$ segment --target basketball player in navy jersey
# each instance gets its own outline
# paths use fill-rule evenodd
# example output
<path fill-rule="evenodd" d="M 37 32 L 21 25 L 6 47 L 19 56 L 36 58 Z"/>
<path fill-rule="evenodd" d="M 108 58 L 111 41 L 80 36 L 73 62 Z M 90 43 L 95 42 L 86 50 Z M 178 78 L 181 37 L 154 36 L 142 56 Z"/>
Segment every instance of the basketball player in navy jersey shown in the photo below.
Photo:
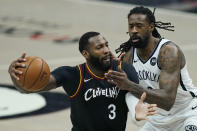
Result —
<path fill-rule="evenodd" d="M 170 23 L 157 22 L 154 17 L 154 13 L 147 8 L 140 6 L 132 9 L 128 15 L 128 31 L 130 38 L 127 42 L 123 43 L 117 51 L 127 52 L 123 60 L 134 66 L 137 72 L 139 79 L 139 85 L 127 79 L 127 75 L 122 70 L 116 71 L 110 71 L 106 76 L 110 82 L 118 86 L 120 89 L 129 91 L 131 94 L 128 93 L 126 97 L 127 102 L 131 110 L 132 104 L 130 102 L 133 95 L 139 98 L 142 93 L 146 91 L 147 95 L 146 102 L 151 103 L 155 103 L 159 106 L 158 114 L 149 117 L 150 122 L 146 122 L 140 131 L 197 131 L 197 89 L 192 83 L 192 81 L 188 73 L 186 61 L 183 53 L 179 47 L 173 42 L 169 40 L 162 38 L 156 29 L 156 27 L 168 30 L 172 30 L 172 27 Z"/>
<path fill-rule="evenodd" d="M 134 68 L 123 62 L 112 60 L 112 56 L 108 46 L 108 43 L 104 37 L 100 33 L 94 32 L 87 32 L 80 38 L 79 45 L 79 49 L 81 53 L 86 59 L 86 63 L 81 64 L 73 67 L 67 66 L 58 67 L 58 68 L 51 72 L 50 80 L 47 86 L 42 90 L 45 91 L 58 87 L 62 86 L 70 98 L 71 104 L 71 119 L 73 126 L 72 131 L 125 131 L 128 109 L 125 100 L 125 94 L 128 92 L 118 89 L 115 84 L 108 83 L 104 76 L 104 74 L 110 70 L 117 70 L 118 66 L 127 73 L 129 79 L 135 83 L 138 83 L 138 80 L 136 72 Z M 137 120 L 147 119 L 147 116 L 152 115 L 156 113 L 156 104 L 144 104 L 145 94 L 143 94 L 136 107 L 136 113 L 134 116 Z M 15 68 L 18 67 L 25 67 L 19 62 L 25 61 L 25 54 L 23 54 L 22 57 L 15 61 L 10 65 L 9 72 L 14 83 L 17 86 L 16 80 L 19 78 L 16 76 L 22 73 Z M 27 93 L 32 93 L 30 92 L 24 92 Z"/>

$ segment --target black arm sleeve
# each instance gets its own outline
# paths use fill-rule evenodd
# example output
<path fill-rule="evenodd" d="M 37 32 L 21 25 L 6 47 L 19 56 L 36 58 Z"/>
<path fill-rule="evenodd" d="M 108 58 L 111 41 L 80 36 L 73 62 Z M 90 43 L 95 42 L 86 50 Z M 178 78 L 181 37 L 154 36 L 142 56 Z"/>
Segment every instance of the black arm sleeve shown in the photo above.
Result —
<path fill-rule="evenodd" d="M 136 71 L 134 67 L 133 66 L 133 65 L 125 63 L 126 62 L 122 62 L 122 69 L 124 70 L 128 77 L 128 79 L 138 84 L 139 82 L 138 76 Z"/>
<path fill-rule="evenodd" d="M 77 67 L 64 66 L 60 67 L 59 67 L 50 73 L 55 77 L 56 81 L 57 88 L 58 87 L 63 86 L 64 90 L 66 91 L 69 96 L 73 95 L 73 93 L 75 93 L 78 87 L 80 80 L 80 75 L 79 68 L 76 66 Z"/>

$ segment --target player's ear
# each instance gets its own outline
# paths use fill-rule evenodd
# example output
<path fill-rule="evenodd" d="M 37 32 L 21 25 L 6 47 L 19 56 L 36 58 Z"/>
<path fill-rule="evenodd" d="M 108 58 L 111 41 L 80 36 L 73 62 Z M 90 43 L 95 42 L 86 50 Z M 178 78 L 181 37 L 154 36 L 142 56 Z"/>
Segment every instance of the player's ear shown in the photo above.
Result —
<path fill-rule="evenodd" d="M 89 54 L 88 51 L 84 50 L 83 49 L 82 54 L 87 60 L 89 58 Z"/>
<path fill-rule="evenodd" d="M 154 23 L 151 23 L 149 27 L 151 32 L 153 32 L 153 31 L 155 27 Z"/>

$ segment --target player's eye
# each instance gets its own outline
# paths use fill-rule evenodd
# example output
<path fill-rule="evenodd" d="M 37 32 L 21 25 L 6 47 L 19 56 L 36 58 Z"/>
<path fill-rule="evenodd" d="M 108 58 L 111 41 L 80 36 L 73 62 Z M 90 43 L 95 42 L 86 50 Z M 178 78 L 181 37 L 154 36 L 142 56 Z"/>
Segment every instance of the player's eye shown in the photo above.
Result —
<path fill-rule="evenodd" d="M 135 26 L 133 25 L 129 25 L 130 28 L 133 28 Z"/>
<path fill-rule="evenodd" d="M 139 22 L 136 26 L 139 28 L 143 27 L 142 26 L 141 22 L 140 24 Z"/>
<path fill-rule="evenodd" d="M 100 45 L 95 48 L 97 49 L 101 49 L 102 47 L 102 45 Z"/>

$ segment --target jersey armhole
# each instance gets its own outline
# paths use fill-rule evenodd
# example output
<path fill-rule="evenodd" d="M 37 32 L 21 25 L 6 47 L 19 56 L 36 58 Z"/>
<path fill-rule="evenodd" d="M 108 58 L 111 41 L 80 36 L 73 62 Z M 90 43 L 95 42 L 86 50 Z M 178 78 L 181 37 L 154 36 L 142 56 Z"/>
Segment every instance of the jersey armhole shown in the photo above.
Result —
<path fill-rule="evenodd" d="M 83 71 L 81 65 L 78 65 L 78 67 L 80 75 L 80 79 L 77 90 L 76 91 L 72 96 L 69 97 L 72 99 L 73 99 L 79 94 L 81 87 L 82 89 L 83 81 Z"/>

